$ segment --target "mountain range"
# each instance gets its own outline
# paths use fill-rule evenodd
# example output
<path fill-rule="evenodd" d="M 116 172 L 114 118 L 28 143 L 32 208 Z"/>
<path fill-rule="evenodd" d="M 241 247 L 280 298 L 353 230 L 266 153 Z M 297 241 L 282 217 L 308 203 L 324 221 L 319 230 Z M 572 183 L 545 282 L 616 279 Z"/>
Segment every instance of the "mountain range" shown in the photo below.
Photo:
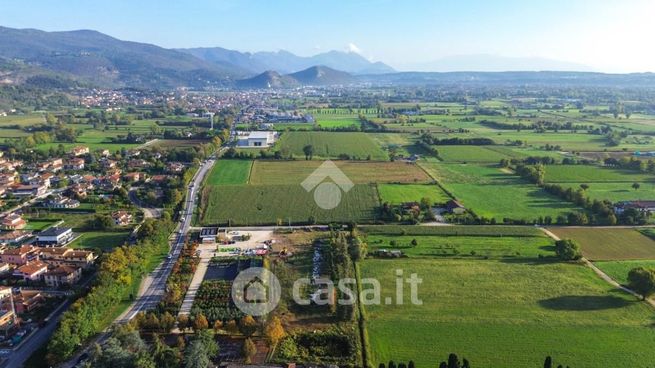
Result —
<path fill-rule="evenodd" d="M 182 86 L 203 87 L 210 85 L 233 86 L 237 80 L 250 78 L 263 72 L 271 70 L 285 74 L 300 72 L 313 73 L 321 70 L 338 69 L 347 73 L 370 73 L 393 72 L 391 68 L 381 63 L 372 63 L 356 53 L 333 51 L 310 57 L 301 57 L 285 51 L 271 52 L 245 53 L 219 48 L 174 50 L 149 44 L 120 40 L 96 31 L 86 30 L 58 32 L 47 32 L 34 29 L 17 29 L 0 27 L 0 84 L 22 83 L 32 81 L 36 76 L 42 84 L 45 78 L 51 79 L 51 84 L 58 85 L 63 83 L 107 87 L 132 87 L 158 89 Z M 327 76 L 317 79 L 322 84 L 331 84 L 329 74 L 339 78 L 335 83 L 345 79 L 342 74 L 329 72 Z M 298 75 L 300 85 L 313 79 Z M 310 69 L 323 64 L 327 69 Z"/>
<path fill-rule="evenodd" d="M 586 66 L 537 58 L 502 58 L 489 55 L 468 56 L 447 58 L 431 63 L 415 66 L 420 70 L 442 70 L 447 72 L 397 72 L 385 64 L 368 60 L 355 52 L 331 51 L 308 57 L 298 56 L 286 51 L 248 53 L 216 47 L 209 48 L 169 49 L 150 44 L 120 40 L 96 31 L 88 30 L 49 32 L 33 29 L 15 29 L 0 26 L 0 85 L 24 84 L 49 88 L 84 87 L 157 89 L 161 90 L 179 87 L 201 88 L 210 87 L 265 88 L 293 88 L 309 85 L 319 86 L 359 84 L 378 85 L 433 85 L 437 84 L 480 85 L 516 85 L 537 84 L 541 85 L 642 86 L 655 87 L 655 73 L 609 74 L 586 72 L 549 71 L 539 72 L 495 72 L 502 70 L 520 69 L 525 70 L 586 70 Z M 489 71 L 450 72 L 465 69 Z"/>

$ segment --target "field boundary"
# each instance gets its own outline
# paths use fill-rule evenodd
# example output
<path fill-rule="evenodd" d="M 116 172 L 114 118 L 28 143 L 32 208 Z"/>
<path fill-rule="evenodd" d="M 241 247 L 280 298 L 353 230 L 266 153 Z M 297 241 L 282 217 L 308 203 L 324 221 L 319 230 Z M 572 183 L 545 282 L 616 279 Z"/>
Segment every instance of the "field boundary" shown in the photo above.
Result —
<path fill-rule="evenodd" d="M 647 298 L 645 300 L 642 295 L 629 288 L 622 285 L 615 280 L 595 265 L 590 261 L 583 257 L 582 256 L 581 261 L 585 266 L 590 268 L 603 280 L 610 285 L 631 295 L 632 295 L 638 299 L 643 301 L 651 307 L 655 309 L 655 301 Z M 540 227 L 541 230 L 548 236 L 554 240 L 557 241 L 561 240 L 557 235 L 545 228 Z"/>

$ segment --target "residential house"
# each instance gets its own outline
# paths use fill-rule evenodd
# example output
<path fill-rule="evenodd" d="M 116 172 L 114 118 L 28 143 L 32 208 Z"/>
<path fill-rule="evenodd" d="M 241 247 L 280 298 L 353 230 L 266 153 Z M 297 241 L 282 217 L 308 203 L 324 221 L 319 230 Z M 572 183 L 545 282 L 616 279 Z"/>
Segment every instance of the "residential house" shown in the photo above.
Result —
<path fill-rule="evenodd" d="M 70 286 L 75 284 L 81 279 L 82 273 L 81 268 L 65 265 L 60 265 L 44 274 L 44 278 L 46 285 L 51 287 Z"/>
<path fill-rule="evenodd" d="M 11 188 L 12 194 L 18 197 L 26 197 L 31 196 L 35 197 L 44 195 L 47 191 L 47 187 L 43 185 L 19 185 Z"/>
<path fill-rule="evenodd" d="M 146 168 L 152 165 L 147 161 L 143 159 L 132 159 L 130 160 L 129 160 L 127 165 L 128 169 L 139 169 Z"/>
<path fill-rule="evenodd" d="M 16 314 L 20 315 L 27 312 L 31 312 L 38 308 L 45 302 L 45 298 L 40 290 L 29 290 L 21 289 L 18 293 L 14 293 L 14 305 Z"/>
<path fill-rule="evenodd" d="M 46 248 L 42 250 L 41 255 L 42 260 L 52 266 L 68 265 L 87 269 L 92 266 L 96 256 L 91 251 L 79 250 L 75 250 L 71 248 L 63 247 L 59 247 L 57 248 Z"/>
<path fill-rule="evenodd" d="M 179 162 L 171 162 L 167 164 L 167 171 L 173 173 L 181 173 L 184 169 L 185 165 Z"/>
<path fill-rule="evenodd" d="M 48 247 L 58 247 L 63 246 L 70 242 L 74 238 L 74 234 L 71 228 L 60 227 L 51 227 L 41 232 L 37 236 L 37 241 L 38 245 Z"/>
<path fill-rule="evenodd" d="M 40 249 L 31 245 L 23 245 L 19 247 L 13 247 L 4 249 L 0 251 L 0 262 L 6 263 L 19 266 L 29 263 L 38 259 L 40 254 Z"/>
<path fill-rule="evenodd" d="M 113 221 L 114 219 L 114 224 L 118 226 L 124 226 L 130 224 L 132 220 L 132 214 L 126 211 L 120 210 L 121 211 L 116 211 L 111 214 Z"/>
<path fill-rule="evenodd" d="M 61 170 L 63 167 L 63 159 L 59 158 L 55 158 L 51 160 L 50 161 L 50 165 L 48 169 L 51 171 L 55 172 Z"/>
<path fill-rule="evenodd" d="M 9 231 L 0 233 L 0 244 L 5 245 L 12 245 L 17 244 L 29 237 L 31 233 L 23 230 L 13 230 Z"/>
<path fill-rule="evenodd" d="M 449 200 L 446 204 L 446 209 L 450 212 L 454 214 L 463 214 L 466 210 L 464 206 L 459 202 L 455 200 Z"/>
<path fill-rule="evenodd" d="M 85 160 L 82 158 L 77 157 L 71 159 L 66 162 L 65 169 L 68 170 L 83 170 L 85 166 Z"/>
<path fill-rule="evenodd" d="M 50 208 L 61 209 L 69 209 L 76 208 L 80 206 L 80 202 L 76 200 L 66 197 L 58 195 L 44 201 L 44 207 Z"/>
<path fill-rule="evenodd" d="M 13 293 L 11 287 L 0 287 L 0 333 L 5 337 L 9 335 L 11 331 L 15 329 L 18 325 L 18 320 L 16 312 L 14 305 Z"/>
<path fill-rule="evenodd" d="M 89 153 L 90 152 L 89 147 L 83 146 L 77 146 L 73 148 L 71 152 L 73 156 L 81 156 Z"/>
<path fill-rule="evenodd" d="M 143 173 L 137 172 L 131 172 L 124 175 L 124 179 L 128 182 L 137 182 L 142 180 L 146 177 L 145 176 Z"/>
<path fill-rule="evenodd" d="M 626 210 L 631 209 L 635 209 L 641 212 L 655 212 L 655 200 L 638 200 L 634 201 L 625 201 L 616 203 L 614 207 L 615 214 L 622 214 Z"/>
<path fill-rule="evenodd" d="M 35 260 L 37 261 L 30 262 L 15 269 L 13 273 L 13 276 L 21 278 L 26 281 L 38 281 L 42 280 L 44 275 L 48 269 L 48 265 L 40 260 Z"/>
<path fill-rule="evenodd" d="M 26 227 L 27 223 L 22 217 L 21 215 L 14 213 L 10 213 L 2 219 L 0 227 L 1 226 L 3 230 L 18 230 L 22 229 Z"/>

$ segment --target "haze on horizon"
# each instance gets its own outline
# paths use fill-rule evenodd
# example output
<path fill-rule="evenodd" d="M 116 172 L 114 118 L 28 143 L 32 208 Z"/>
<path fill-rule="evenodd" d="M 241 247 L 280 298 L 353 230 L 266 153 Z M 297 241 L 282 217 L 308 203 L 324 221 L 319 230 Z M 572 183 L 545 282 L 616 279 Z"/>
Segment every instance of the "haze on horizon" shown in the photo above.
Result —
<path fill-rule="evenodd" d="M 458 62 L 460 56 L 488 65 L 484 58 L 506 57 L 505 62 L 515 60 L 517 71 L 525 60 L 555 60 L 587 70 L 607 72 L 655 72 L 655 51 L 649 38 L 655 33 L 655 23 L 650 19 L 655 12 L 655 3 L 651 0 L 554 0 L 537 4 L 520 0 L 404 1 L 380 0 L 341 0 L 293 1 L 242 0 L 144 1 L 112 0 L 55 2 L 46 0 L 2 1 L 0 25 L 15 28 L 33 28 L 51 31 L 90 29 L 99 31 L 120 39 L 150 43 L 169 48 L 208 47 L 216 46 L 243 51 L 266 51 L 285 50 L 305 56 L 333 50 L 357 52 L 370 60 L 384 62 L 399 70 L 441 71 L 447 60 Z"/>

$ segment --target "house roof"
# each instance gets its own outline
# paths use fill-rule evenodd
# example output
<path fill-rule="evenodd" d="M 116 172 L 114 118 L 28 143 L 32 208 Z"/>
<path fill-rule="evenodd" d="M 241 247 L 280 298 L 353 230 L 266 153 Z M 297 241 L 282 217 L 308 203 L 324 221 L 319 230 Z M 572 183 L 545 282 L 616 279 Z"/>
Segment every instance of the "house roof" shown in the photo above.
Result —
<path fill-rule="evenodd" d="M 45 268 L 47 268 L 47 264 L 41 261 L 36 260 L 38 261 L 31 262 L 22 266 L 18 267 L 18 271 L 25 274 L 32 274 L 42 270 Z"/>
<path fill-rule="evenodd" d="M 268 139 L 271 135 L 272 137 L 273 132 L 269 131 L 253 131 L 255 132 L 250 132 L 247 137 L 249 139 Z"/>
<path fill-rule="evenodd" d="M 202 228 L 200 233 L 200 237 L 213 237 L 217 236 L 218 232 L 218 228 Z"/>
<path fill-rule="evenodd" d="M 63 235 L 63 234 L 72 230 L 71 228 L 63 227 L 51 227 L 39 233 L 39 236 L 58 236 Z"/>
<path fill-rule="evenodd" d="M 46 275 L 49 276 L 66 276 L 76 272 L 79 268 L 66 265 L 60 265 L 54 269 L 47 272 Z"/>
<path fill-rule="evenodd" d="M 39 249 L 29 245 L 23 245 L 23 246 L 12 248 L 7 249 L 2 252 L 3 255 L 20 255 L 28 253 L 32 251 L 35 251 Z"/>

